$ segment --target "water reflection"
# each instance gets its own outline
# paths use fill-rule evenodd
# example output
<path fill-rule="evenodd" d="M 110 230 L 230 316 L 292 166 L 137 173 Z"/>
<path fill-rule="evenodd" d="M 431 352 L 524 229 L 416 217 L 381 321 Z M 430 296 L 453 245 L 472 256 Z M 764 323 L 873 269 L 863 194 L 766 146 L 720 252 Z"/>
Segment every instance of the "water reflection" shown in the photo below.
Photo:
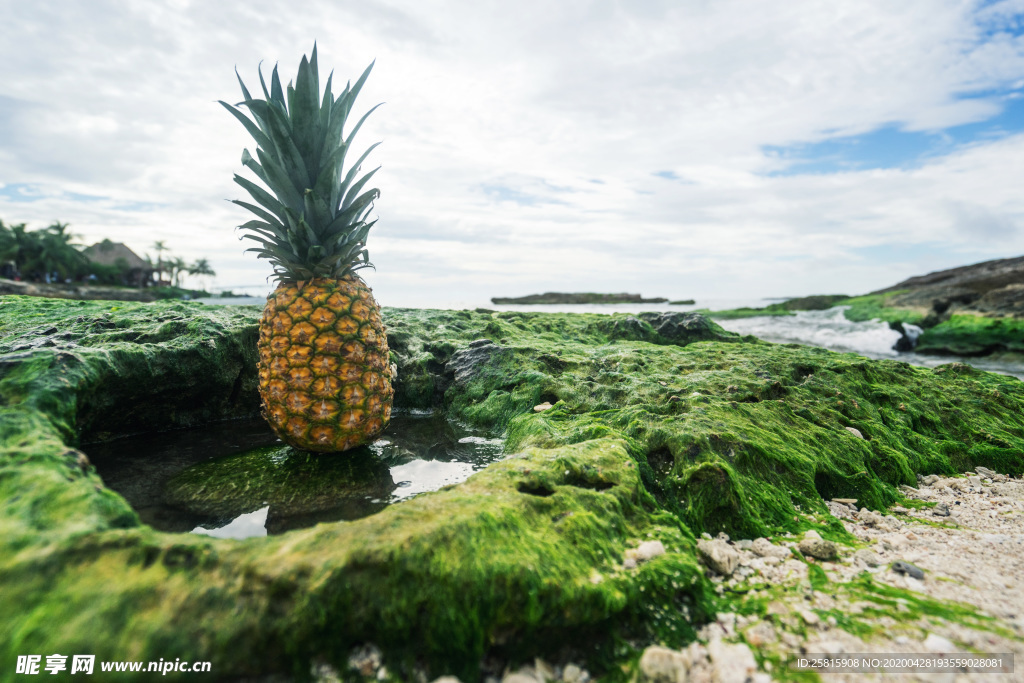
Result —
<path fill-rule="evenodd" d="M 280 443 L 261 420 L 218 424 L 209 427 L 98 444 L 86 449 L 107 485 L 125 497 L 146 524 L 163 531 L 199 533 L 222 538 L 242 538 L 278 533 L 323 522 L 357 519 L 379 511 L 388 505 L 463 480 L 502 456 L 502 440 L 448 421 L 442 417 L 422 412 L 395 415 L 385 435 L 369 446 L 334 455 L 319 455 L 298 451 Z"/>

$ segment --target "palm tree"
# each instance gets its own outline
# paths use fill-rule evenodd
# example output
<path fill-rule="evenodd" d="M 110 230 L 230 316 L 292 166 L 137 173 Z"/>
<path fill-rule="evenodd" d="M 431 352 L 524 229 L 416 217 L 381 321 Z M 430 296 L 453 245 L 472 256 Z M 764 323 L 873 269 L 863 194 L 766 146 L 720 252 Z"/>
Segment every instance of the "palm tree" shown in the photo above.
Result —
<path fill-rule="evenodd" d="M 167 251 L 167 248 L 164 241 L 154 241 L 153 248 L 156 250 L 158 259 L 156 266 L 158 282 L 162 280 L 163 265 L 162 256 L 162 252 Z"/>
<path fill-rule="evenodd" d="M 57 273 L 60 279 L 75 277 L 83 272 L 87 265 L 87 260 L 75 247 L 72 241 L 76 237 L 67 231 L 68 224 L 57 221 L 45 229 L 32 233 L 39 236 L 39 249 L 36 257 L 38 267 L 43 270 L 45 282 L 50 282 L 51 273 Z"/>
<path fill-rule="evenodd" d="M 191 275 L 208 276 L 212 277 L 216 275 L 215 271 L 211 267 L 207 259 L 203 258 L 195 261 L 188 269 L 188 273 Z"/>
<path fill-rule="evenodd" d="M 182 275 L 187 271 L 187 265 L 181 257 L 174 257 L 168 259 L 165 264 L 167 267 L 173 286 L 180 287 Z"/>

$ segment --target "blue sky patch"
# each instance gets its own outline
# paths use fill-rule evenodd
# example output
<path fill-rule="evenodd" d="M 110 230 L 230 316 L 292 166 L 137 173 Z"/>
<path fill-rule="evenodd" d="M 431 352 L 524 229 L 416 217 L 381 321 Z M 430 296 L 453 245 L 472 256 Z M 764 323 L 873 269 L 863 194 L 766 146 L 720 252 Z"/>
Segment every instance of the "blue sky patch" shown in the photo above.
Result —
<path fill-rule="evenodd" d="M 761 149 L 768 156 L 783 162 L 785 167 L 767 174 L 773 176 L 835 173 L 892 168 L 915 168 L 933 158 L 948 154 L 968 144 L 1001 138 L 1024 130 L 1024 93 L 1018 91 L 1009 94 L 981 93 L 977 97 L 988 99 L 1001 98 L 1003 107 L 999 114 L 984 121 L 956 126 L 937 131 L 907 131 L 894 124 L 887 125 L 866 134 L 833 138 L 814 143 L 785 146 L 765 146 Z"/>

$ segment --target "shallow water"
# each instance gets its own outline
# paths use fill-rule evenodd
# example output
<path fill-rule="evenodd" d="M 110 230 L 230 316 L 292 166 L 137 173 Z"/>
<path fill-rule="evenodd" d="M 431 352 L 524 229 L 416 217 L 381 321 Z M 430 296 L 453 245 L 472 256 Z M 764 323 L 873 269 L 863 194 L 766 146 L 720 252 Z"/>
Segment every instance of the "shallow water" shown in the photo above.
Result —
<path fill-rule="evenodd" d="M 874 359 L 893 359 L 924 367 L 933 367 L 952 362 L 961 362 L 983 370 L 1009 375 L 1024 379 L 1024 365 L 1016 361 L 1004 361 L 997 358 L 976 358 L 945 355 L 938 356 L 896 351 L 892 348 L 901 337 L 900 333 L 890 329 L 887 323 L 879 321 L 852 322 L 845 318 L 844 312 L 848 307 L 840 306 L 828 310 L 796 312 L 793 316 L 769 316 L 717 321 L 724 329 L 746 335 L 750 334 L 769 342 L 805 344 L 842 352 L 852 352 Z"/>
<path fill-rule="evenodd" d="M 273 534 L 320 523 L 364 517 L 413 496 L 459 482 L 502 457 L 503 441 L 426 412 L 395 414 L 386 433 L 371 445 L 340 454 L 317 455 L 294 450 L 280 442 L 262 419 L 226 422 L 195 429 L 140 436 L 83 447 L 107 485 L 125 497 L 146 524 L 167 532 L 190 532 L 225 538 L 243 538 Z"/>

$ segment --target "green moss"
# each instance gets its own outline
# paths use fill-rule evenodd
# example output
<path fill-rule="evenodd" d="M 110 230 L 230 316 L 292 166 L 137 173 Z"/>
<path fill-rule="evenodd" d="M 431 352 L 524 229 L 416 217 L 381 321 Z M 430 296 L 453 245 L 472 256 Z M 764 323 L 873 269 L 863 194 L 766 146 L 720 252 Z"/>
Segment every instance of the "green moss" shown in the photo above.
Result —
<path fill-rule="evenodd" d="M 914 309 L 890 306 L 889 301 L 908 290 L 900 290 L 883 294 L 868 295 L 849 298 L 836 305 L 850 306 L 844 313 L 845 317 L 850 321 L 859 322 L 877 319 L 886 322 L 901 322 L 919 325 L 923 322 L 929 311 Z"/>
<path fill-rule="evenodd" d="M 996 352 L 1024 353 L 1024 319 L 1012 318 L 998 318 L 967 314 L 954 314 L 947 320 L 924 331 L 919 338 L 916 350 L 920 353 L 953 354 L 967 356 L 990 354 Z"/>
<path fill-rule="evenodd" d="M 1019 476 L 1024 468 L 1024 384 L 954 364 L 930 370 L 803 347 L 770 345 L 724 332 L 701 317 L 384 310 L 392 356 L 399 368 L 395 403 L 405 407 L 435 407 L 455 418 L 506 432 L 508 457 L 458 485 L 393 506 L 371 517 L 240 542 L 154 532 L 100 480 L 72 446 L 92 438 L 222 419 L 255 411 L 254 358 L 257 310 L 174 303 L 110 304 L 0 298 L 0 524 L 0 590 L 0 628 L 11 635 L 0 647 L 4 659 L 28 652 L 80 651 L 111 659 L 208 658 L 224 676 L 281 670 L 302 676 L 317 657 L 343 667 L 349 646 L 369 640 L 384 648 L 396 673 L 418 658 L 435 674 L 453 672 L 471 681 L 485 652 L 519 660 L 574 645 L 598 672 L 629 662 L 650 641 L 683 645 L 716 605 L 692 548 L 700 531 L 753 537 L 822 526 L 825 497 L 852 497 L 875 509 L 901 500 L 898 485 L 915 483 L 915 473 L 952 473 L 980 465 Z M 659 538 L 670 552 L 632 572 L 620 569 L 625 549 L 649 538 Z M 833 523 L 824 530 L 842 540 Z"/>

